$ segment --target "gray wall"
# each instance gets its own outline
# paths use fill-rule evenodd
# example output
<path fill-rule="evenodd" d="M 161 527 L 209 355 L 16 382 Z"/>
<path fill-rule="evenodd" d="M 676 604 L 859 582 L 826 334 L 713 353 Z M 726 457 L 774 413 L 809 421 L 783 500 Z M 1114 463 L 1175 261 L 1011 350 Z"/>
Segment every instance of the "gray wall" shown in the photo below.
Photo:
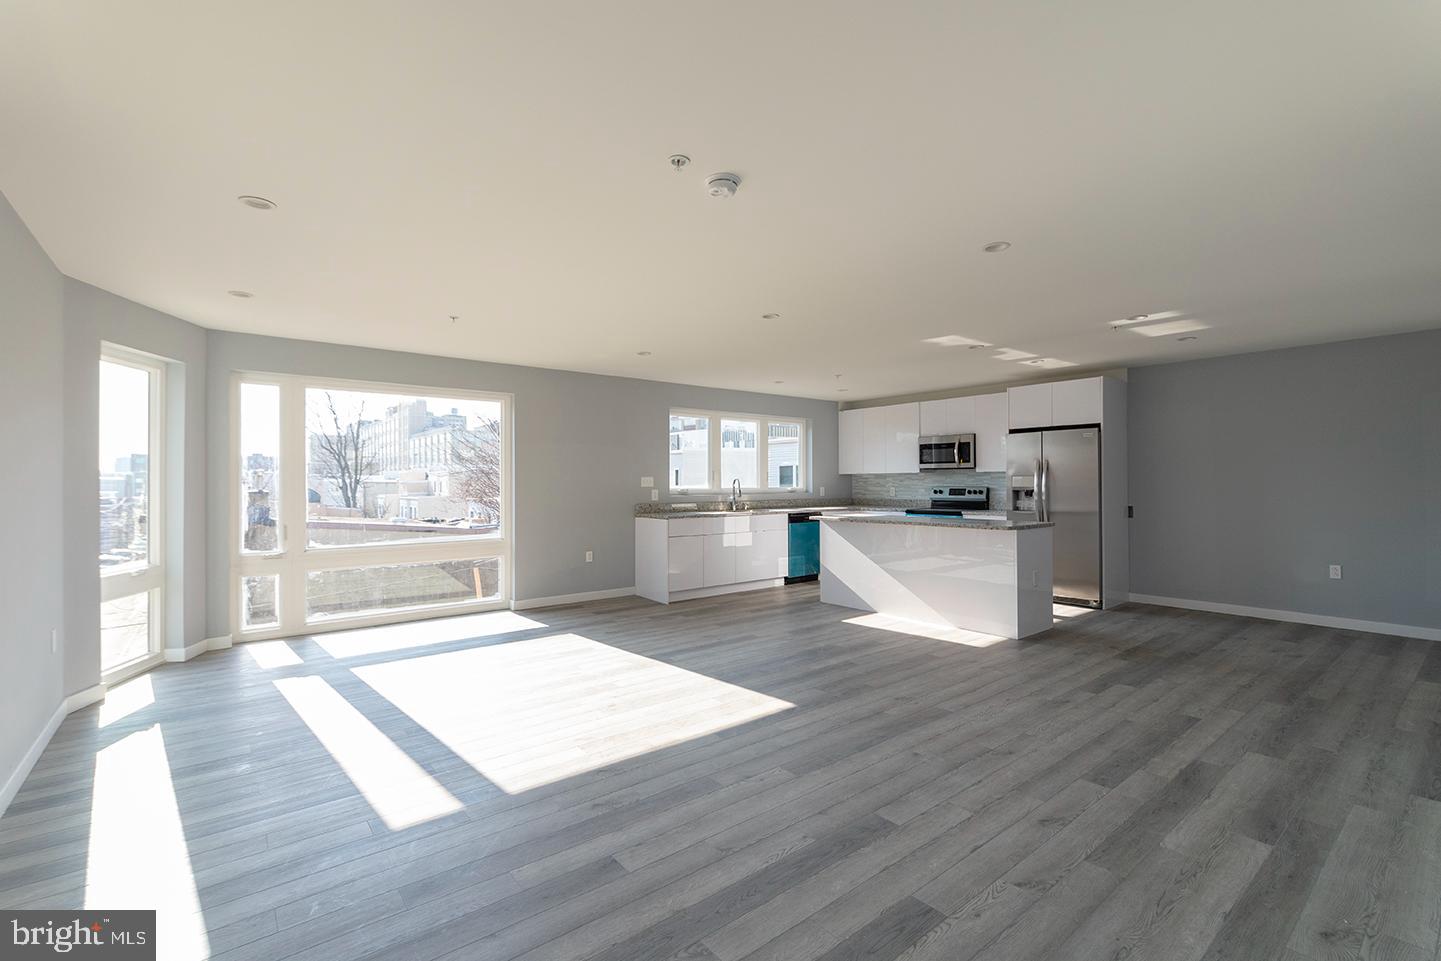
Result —
<path fill-rule="evenodd" d="M 81 282 L 64 279 L 65 380 L 68 410 L 65 428 L 65 579 L 70 642 L 65 674 L 67 694 L 82 690 L 99 681 L 99 626 L 98 525 L 96 509 L 98 366 L 102 340 L 168 359 L 166 383 L 167 473 L 166 592 L 167 646 L 173 650 L 205 639 L 206 482 L 205 477 L 206 330 Z"/>
<path fill-rule="evenodd" d="M 848 497 L 851 482 L 838 474 L 836 403 L 621 378 L 213 331 L 209 335 L 209 487 L 212 503 L 224 503 L 228 497 L 230 463 L 228 398 L 231 371 L 318 375 L 441 388 L 468 388 L 510 393 L 515 396 L 515 597 L 521 600 L 629 587 L 634 584 L 634 504 L 649 497 L 638 481 L 645 475 L 664 485 L 668 464 L 668 410 L 674 406 L 803 417 L 811 419 L 813 484 L 826 487 L 826 497 Z M 210 512 L 208 634 L 227 634 L 230 552 L 226 511 Z M 584 551 L 594 551 L 594 563 L 584 563 Z"/>
<path fill-rule="evenodd" d="M 0 195 L 0 336 L 4 345 L 0 359 L 0 448 L 12 458 L 0 475 L 0 503 L 6 508 L 5 543 L 0 552 L 0 671 L 6 680 L 0 694 L 0 785 L 5 784 L 57 708 L 63 695 L 63 649 L 51 653 L 51 630 L 66 633 L 63 567 L 63 516 L 59 479 L 62 475 L 66 400 L 62 386 L 62 277 L 5 199 Z"/>
<path fill-rule="evenodd" d="M 1131 535 L 1133 593 L 1436 628 L 1441 627 L 1441 330 L 1134 369 L 1129 378 L 1130 497 L 1135 509 Z M 1343 564 L 1343 580 L 1329 580 L 1327 567 Z"/>

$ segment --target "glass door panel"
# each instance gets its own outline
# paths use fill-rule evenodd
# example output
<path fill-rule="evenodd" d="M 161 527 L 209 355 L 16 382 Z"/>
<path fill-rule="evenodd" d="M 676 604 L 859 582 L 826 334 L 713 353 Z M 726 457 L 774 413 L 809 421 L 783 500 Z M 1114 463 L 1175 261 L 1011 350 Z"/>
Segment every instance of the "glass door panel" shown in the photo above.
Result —
<path fill-rule="evenodd" d="M 163 583 L 162 479 L 160 402 L 163 368 L 134 359 L 106 356 L 99 363 L 98 455 L 99 495 L 99 570 L 101 577 L 100 641 L 102 677 L 159 653 L 163 646 L 161 591 Z"/>

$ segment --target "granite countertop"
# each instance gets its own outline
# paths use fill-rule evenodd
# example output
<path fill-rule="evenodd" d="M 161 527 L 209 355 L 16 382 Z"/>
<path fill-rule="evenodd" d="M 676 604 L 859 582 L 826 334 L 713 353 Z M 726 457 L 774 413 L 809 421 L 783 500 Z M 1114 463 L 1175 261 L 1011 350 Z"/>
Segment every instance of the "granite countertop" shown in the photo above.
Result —
<path fill-rule="evenodd" d="M 1003 515 L 979 517 L 956 517 L 940 515 L 907 515 L 899 512 L 864 511 L 851 513 L 829 513 L 821 519 L 827 522 L 847 521 L 852 522 L 987 530 L 1014 531 L 1054 527 L 1054 522 L 1014 521 L 1006 519 Z"/>
<path fill-rule="evenodd" d="M 815 503 L 811 502 L 765 501 L 735 512 L 715 504 L 643 503 L 635 505 L 634 516 L 656 518 L 762 514 L 791 513 L 802 511 L 858 511 L 887 508 L 868 508 L 848 502 Z"/>

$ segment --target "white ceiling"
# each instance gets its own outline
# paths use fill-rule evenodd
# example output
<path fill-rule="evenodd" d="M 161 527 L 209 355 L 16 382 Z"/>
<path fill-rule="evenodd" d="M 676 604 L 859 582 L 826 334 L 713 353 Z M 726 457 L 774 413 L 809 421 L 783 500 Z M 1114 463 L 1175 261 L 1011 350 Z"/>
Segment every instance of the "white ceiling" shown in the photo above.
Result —
<path fill-rule="evenodd" d="M 0 9 L 0 187 L 64 273 L 206 326 L 527 364 L 847 400 L 1025 378 L 1038 372 L 979 350 L 923 344 L 948 333 L 1089 367 L 1136 364 L 1441 326 L 1441 5 L 1414 0 L 1040 2 L 428 3 L 8 0 Z M 1109 330 L 1111 319 L 1169 309 L 1211 325 L 1190 343 Z M 729 169 L 744 179 L 733 200 L 707 198 L 704 176 Z M 268 213 L 240 206 L 237 194 L 262 194 L 280 205 Z M 676 151 L 694 159 L 679 175 L 666 162 Z M 1013 249 L 984 255 L 981 245 L 1003 238 Z"/>

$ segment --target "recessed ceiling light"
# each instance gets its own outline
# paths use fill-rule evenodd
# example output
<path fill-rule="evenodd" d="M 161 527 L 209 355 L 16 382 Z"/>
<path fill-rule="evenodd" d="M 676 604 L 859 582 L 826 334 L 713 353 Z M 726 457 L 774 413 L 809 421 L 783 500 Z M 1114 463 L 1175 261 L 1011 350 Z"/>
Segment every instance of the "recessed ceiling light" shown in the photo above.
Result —
<path fill-rule="evenodd" d="M 847 392 L 849 388 L 837 388 L 837 392 Z"/>
<path fill-rule="evenodd" d="M 1052 369 L 1076 366 L 1074 362 L 1067 361 L 1055 358 L 1034 358 L 1020 361 L 1023 364 L 1041 368 Z"/>
<path fill-rule="evenodd" d="M 635 355 L 643 357 L 651 356 L 652 352 L 648 350 L 643 350 L 641 351 L 637 351 Z"/>
<path fill-rule="evenodd" d="M 990 253 L 1002 252 L 1007 250 L 1013 245 L 1009 242 L 1005 241 L 996 241 L 987 244 L 982 247 L 983 252 Z"/>
<path fill-rule="evenodd" d="M 1179 341 L 1184 342 L 1194 341 L 1198 339 L 1196 335 L 1188 335 L 1175 338 Z"/>
<path fill-rule="evenodd" d="M 243 299 L 248 299 L 254 297 L 253 293 L 242 290 L 229 290 L 227 292 L 230 296 Z"/>
<path fill-rule="evenodd" d="M 771 320 L 778 319 L 782 316 L 778 313 L 772 312 L 768 312 L 761 315 L 763 319 Z"/>
<path fill-rule="evenodd" d="M 779 385 L 779 384 L 783 384 L 785 382 L 782 380 L 776 380 L 772 383 Z"/>
<path fill-rule="evenodd" d="M 246 206 L 256 209 L 263 210 L 272 210 L 276 208 L 277 204 L 270 200 L 262 197 L 251 195 L 241 195 L 237 199 Z"/>

